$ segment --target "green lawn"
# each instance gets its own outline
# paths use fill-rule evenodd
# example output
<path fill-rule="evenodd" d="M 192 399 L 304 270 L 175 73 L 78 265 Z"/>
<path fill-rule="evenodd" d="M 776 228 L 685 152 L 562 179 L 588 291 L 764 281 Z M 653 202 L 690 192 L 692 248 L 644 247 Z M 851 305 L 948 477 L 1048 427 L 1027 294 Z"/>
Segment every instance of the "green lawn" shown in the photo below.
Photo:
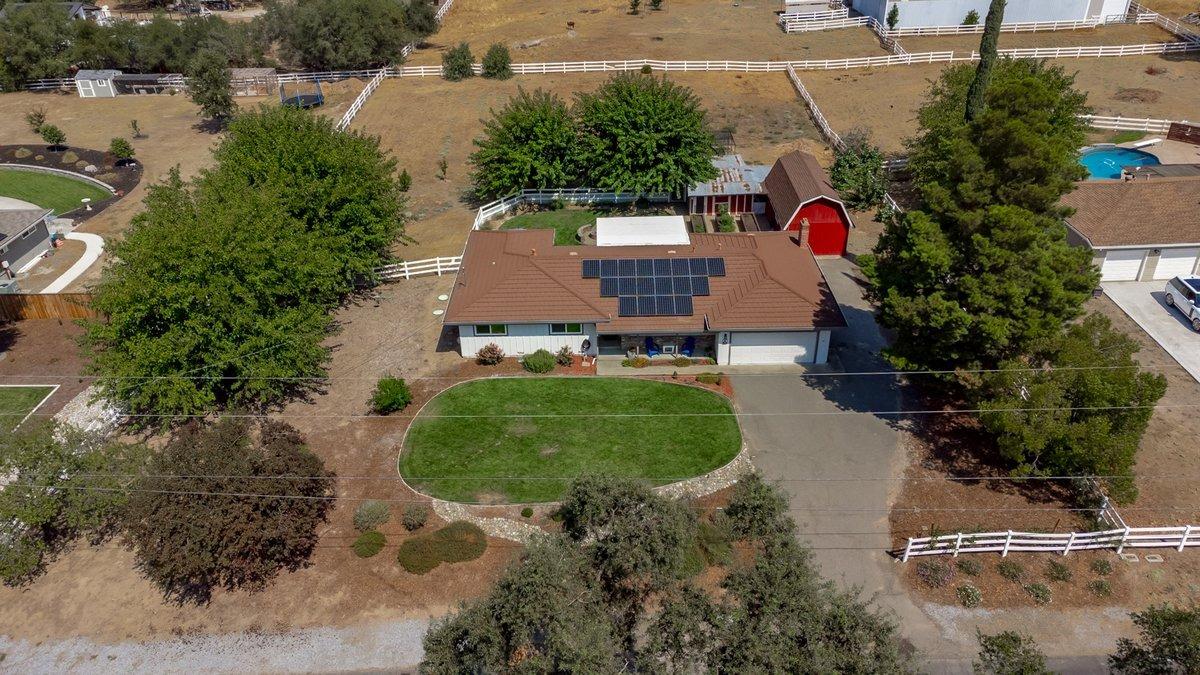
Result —
<path fill-rule="evenodd" d="M 401 473 L 410 484 L 435 497 L 462 502 L 536 502 L 557 500 L 570 478 L 590 471 L 639 478 L 659 485 L 709 472 L 731 461 L 741 448 L 741 434 L 729 402 L 720 395 L 702 389 L 665 382 L 619 378 L 553 378 L 501 378 L 474 381 L 452 387 L 431 401 L 412 423 L 400 461 Z"/>
<path fill-rule="evenodd" d="M 0 430 L 7 432 L 12 431 L 22 420 L 31 411 L 52 391 L 54 387 L 44 386 L 19 386 L 15 387 L 0 387 Z"/>
<path fill-rule="evenodd" d="M 555 229 L 555 245 L 563 246 L 576 245 L 580 243 L 577 237 L 577 233 L 580 227 L 596 223 L 597 214 L 591 211 L 575 209 L 559 209 L 561 210 L 540 211 L 519 215 L 502 224 L 501 229 Z"/>
<path fill-rule="evenodd" d="M 56 214 L 62 214 L 80 207 L 82 198 L 89 197 L 95 203 L 112 197 L 110 193 L 89 183 L 63 176 L 27 171 L 9 169 L 0 171 L 0 196 L 10 197 L 26 201 L 41 207 L 54 210 Z"/>

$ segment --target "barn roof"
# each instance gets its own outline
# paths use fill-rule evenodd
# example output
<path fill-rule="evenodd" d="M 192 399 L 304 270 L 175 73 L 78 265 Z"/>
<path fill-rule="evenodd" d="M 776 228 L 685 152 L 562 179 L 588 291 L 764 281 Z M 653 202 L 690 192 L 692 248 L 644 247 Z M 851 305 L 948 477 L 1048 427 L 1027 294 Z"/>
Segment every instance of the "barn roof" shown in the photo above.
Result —
<path fill-rule="evenodd" d="M 688 191 L 689 196 L 742 195 L 762 194 L 764 190 L 762 184 L 770 168 L 769 166 L 747 164 L 740 155 L 730 154 L 713 159 L 712 164 L 720 172 L 716 179 L 694 185 Z"/>
<path fill-rule="evenodd" d="M 601 324 L 602 332 L 700 332 L 708 330 L 802 330 L 845 325 L 840 309 L 808 247 L 798 244 L 788 232 L 744 234 L 693 234 L 688 246 L 554 246 L 552 229 L 475 231 L 470 234 L 445 318 L 446 324 L 581 322 Z M 618 316 L 618 297 L 601 297 L 599 279 L 582 277 L 582 260 L 680 258 L 717 257 L 724 259 L 725 275 L 710 277 L 710 295 L 693 297 L 694 309 L 689 316 Z"/>
<path fill-rule="evenodd" d="M 1200 177 L 1167 177 L 1163 178 L 1145 178 L 1129 181 L 1087 181 L 1076 184 L 1076 189 L 1063 198 L 1062 203 L 1076 212 L 1066 219 L 1070 227 L 1084 237 L 1093 248 L 1133 246 L 1164 246 L 1200 243 Z"/>
<path fill-rule="evenodd" d="M 813 155 L 800 151 L 793 151 L 780 157 L 765 178 L 764 186 L 777 220 L 781 225 L 791 218 L 802 205 L 818 198 L 827 198 L 841 203 L 840 195 L 831 183 L 829 177 Z"/>

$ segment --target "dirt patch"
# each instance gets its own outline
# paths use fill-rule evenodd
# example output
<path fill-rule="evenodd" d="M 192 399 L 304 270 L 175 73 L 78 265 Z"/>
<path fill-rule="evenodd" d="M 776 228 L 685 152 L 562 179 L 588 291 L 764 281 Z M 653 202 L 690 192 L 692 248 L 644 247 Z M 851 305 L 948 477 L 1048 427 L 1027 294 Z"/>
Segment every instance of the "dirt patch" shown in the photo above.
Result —
<path fill-rule="evenodd" d="M 82 376 L 84 361 L 79 355 L 76 341 L 83 330 L 72 321 L 46 320 L 29 320 L 9 323 L 0 322 L 0 384 L 45 385 L 60 385 L 30 421 L 45 419 L 57 412 L 91 383 L 89 378 Z"/>
<path fill-rule="evenodd" d="M 1113 99 L 1118 101 L 1134 103 L 1156 103 L 1162 96 L 1162 92 L 1157 90 L 1141 88 L 1121 88 L 1113 95 Z"/>

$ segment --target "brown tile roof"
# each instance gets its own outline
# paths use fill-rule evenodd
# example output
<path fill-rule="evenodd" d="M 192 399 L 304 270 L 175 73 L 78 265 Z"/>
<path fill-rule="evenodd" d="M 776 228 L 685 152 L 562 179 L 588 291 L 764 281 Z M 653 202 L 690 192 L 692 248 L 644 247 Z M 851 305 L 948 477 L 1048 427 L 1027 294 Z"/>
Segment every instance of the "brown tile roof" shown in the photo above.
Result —
<path fill-rule="evenodd" d="M 1130 181 L 1089 181 L 1078 183 L 1076 189 L 1063 198 L 1062 203 L 1077 212 L 1066 221 L 1094 247 L 1141 246 L 1165 246 L 1179 244 L 1200 243 L 1200 178 L 1193 177 L 1155 178 Z"/>
<path fill-rule="evenodd" d="M 782 227 L 801 205 L 818 197 L 823 197 L 841 201 L 840 195 L 833 187 L 827 174 L 813 155 L 799 151 L 793 151 L 780 157 L 771 169 L 763 183 L 777 221 Z"/>
<path fill-rule="evenodd" d="M 808 247 L 799 245 L 788 232 L 741 234 L 693 234 L 691 246 L 627 246 L 623 247 L 553 246 L 553 230 L 524 230 L 472 231 L 444 320 L 446 324 L 577 322 L 598 323 L 600 332 L 696 332 L 729 329 L 754 330 L 797 330 L 845 325 L 842 314 Z M 695 296 L 693 316 L 618 317 L 618 298 L 599 296 L 599 280 L 581 278 L 582 259 L 723 257 L 727 276 L 710 278 L 710 296 Z"/>

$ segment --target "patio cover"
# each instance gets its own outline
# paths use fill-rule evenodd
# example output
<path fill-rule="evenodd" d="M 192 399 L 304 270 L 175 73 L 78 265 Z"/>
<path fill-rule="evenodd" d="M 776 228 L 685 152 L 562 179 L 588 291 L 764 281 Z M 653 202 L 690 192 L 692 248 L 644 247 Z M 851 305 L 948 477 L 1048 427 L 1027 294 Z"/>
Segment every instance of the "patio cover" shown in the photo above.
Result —
<path fill-rule="evenodd" d="M 638 217 L 624 217 L 596 218 L 596 240 L 598 246 L 687 245 L 691 242 L 684 216 L 642 216 Z"/>

